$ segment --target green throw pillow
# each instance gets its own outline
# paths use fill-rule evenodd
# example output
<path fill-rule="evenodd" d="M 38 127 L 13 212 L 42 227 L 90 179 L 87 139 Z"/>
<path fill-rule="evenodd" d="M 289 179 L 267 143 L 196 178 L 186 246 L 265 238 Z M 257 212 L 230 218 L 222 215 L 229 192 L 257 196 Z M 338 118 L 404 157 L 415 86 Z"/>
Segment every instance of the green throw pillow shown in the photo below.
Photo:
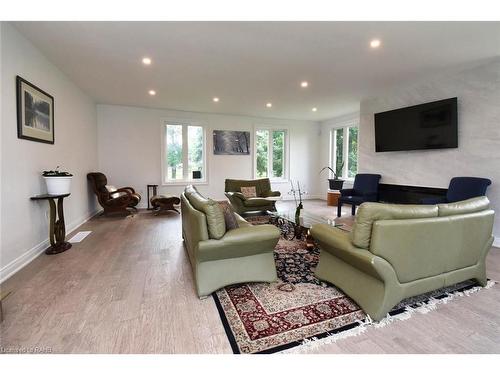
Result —
<path fill-rule="evenodd" d="M 223 237 L 226 232 L 226 228 L 224 214 L 222 209 L 219 204 L 215 201 L 211 199 L 207 199 L 197 192 L 190 192 L 187 196 L 188 200 L 195 209 L 204 213 L 206 217 L 209 237 L 212 239 L 219 239 Z"/>

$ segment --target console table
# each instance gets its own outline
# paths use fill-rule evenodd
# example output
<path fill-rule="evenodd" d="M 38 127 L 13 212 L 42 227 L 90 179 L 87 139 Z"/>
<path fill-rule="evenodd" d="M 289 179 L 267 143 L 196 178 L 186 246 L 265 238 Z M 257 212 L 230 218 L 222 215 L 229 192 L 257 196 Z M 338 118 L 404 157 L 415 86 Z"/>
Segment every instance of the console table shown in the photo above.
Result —
<path fill-rule="evenodd" d="M 65 227 L 63 207 L 63 199 L 71 194 L 56 195 L 52 195 L 46 194 L 34 196 L 29 199 L 34 200 L 48 200 L 50 209 L 49 226 L 49 238 L 51 246 L 45 250 L 45 253 L 49 255 L 61 253 L 71 248 L 71 244 L 65 241 L 66 230 Z"/>

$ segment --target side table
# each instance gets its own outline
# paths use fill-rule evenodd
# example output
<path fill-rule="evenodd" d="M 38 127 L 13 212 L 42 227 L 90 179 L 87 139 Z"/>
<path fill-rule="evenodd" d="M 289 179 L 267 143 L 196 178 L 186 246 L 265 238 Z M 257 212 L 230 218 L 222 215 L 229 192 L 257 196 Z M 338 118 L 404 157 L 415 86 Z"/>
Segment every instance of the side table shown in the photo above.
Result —
<path fill-rule="evenodd" d="M 327 205 L 330 206 L 337 206 L 338 204 L 338 200 L 341 195 L 339 191 L 328 191 L 327 194 Z"/>
<path fill-rule="evenodd" d="M 66 251 L 72 247 L 70 243 L 65 241 L 65 234 L 66 236 L 63 207 L 63 199 L 71 194 L 56 195 L 52 195 L 46 194 L 34 196 L 29 199 L 34 200 L 48 200 L 50 209 L 49 226 L 49 238 L 51 246 L 45 250 L 45 253 L 49 255 L 56 254 Z M 57 198 L 57 206 L 55 201 Z"/>
<path fill-rule="evenodd" d="M 150 206 L 150 197 L 152 197 L 156 196 L 157 194 L 157 189 L 158 185 L 156 184 L 148 184 L 147 187 L 147 210 L 153 210 L 154 208 Z M 152 195 L 150 196 L 150 190 L 152 190 Z"/>

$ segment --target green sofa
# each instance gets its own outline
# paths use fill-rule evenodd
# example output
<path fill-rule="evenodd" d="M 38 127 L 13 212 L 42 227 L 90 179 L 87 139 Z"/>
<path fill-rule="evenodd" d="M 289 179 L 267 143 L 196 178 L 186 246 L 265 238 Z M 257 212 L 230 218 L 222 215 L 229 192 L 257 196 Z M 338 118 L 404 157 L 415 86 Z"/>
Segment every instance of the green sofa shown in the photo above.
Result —
<path fill-rule="evenodd" d="M 231 230 L 226 230 L 223 212 L 218 203 L 203 197 L 193 186 L 187 186 L 181 197 L 182 223 L 182 234 L 192 267 L 198 296 L 204 297 L 225 286 L 237 283 L 250 282 L 272 282 L 277 280 L 277 276 L 274 258 L 274 250 L 280 235 L 279 231 L 274 225 L 263 225 L 253 226 L 238 215 L 236 217 L 239 227 Z"/>
<path fill-rule="evenodd" d="M 264 179 L 248 180 L 225 179 L 225 194 L 231 203 L 235 211 L 240 214 L 252 211 L 274 211 L 276 210 L 275 206 L 276 200 L 267 198 L 274 197 L 278 197 L 282 194 L 278 191 L 272 191 L 269 178 L 262 178 Z M 257 197 L 253 198 L 246 198 L 241 192 L 241 187 L 252 187 L 256 186 L 256 193 Z"/>
<path fill-rule="evenodd" d="M 360 206 L 351 233 L 323 224 L 314 225 L 311 229 L 311 234 L 318 242 L 321 250 L 319 263 L 315 272 L 316 276 L 337 286 L 359 304 L 361 308 L 375 320 L 381 320 L 400 300 L 470 279 L 476 279 L 482 286 L 486 285 L 485 259 L 493 241 L 492 230 L 495 213 L 489 207 L 489 201 L 485 196 L 454 203 L 431 205 L 398 205 L 375 203 L 365 203 Z"/>

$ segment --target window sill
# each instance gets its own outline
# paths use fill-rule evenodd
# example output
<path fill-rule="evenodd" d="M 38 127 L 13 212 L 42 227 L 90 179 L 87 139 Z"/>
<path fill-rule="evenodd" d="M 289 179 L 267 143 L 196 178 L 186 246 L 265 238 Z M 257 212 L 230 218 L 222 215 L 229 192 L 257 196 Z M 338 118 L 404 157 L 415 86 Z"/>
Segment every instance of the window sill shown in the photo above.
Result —
<path fill-rule="evenodd" d="M 182 180 L 182 181 L 168 182 L 164 182 L 163 181 L 162 186 L 177 186 L 196 185 L 208 185 L 208 181 L 187 180 L 186 180 Z"/>
<path fill-rule="evenodd" d="M 276 180 L 270 179 L 270 183 L 273 184 L 289 184 L 290 182 L 290 180 L 286 179 L 280 179 Z"/>

